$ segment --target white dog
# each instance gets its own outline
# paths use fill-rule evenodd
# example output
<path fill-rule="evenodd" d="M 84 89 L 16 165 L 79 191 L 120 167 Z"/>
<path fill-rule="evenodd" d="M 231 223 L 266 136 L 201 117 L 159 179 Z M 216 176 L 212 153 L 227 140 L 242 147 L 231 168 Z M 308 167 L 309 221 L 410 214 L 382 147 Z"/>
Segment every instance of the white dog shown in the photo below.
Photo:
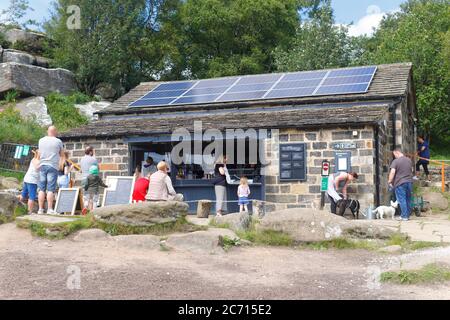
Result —
<path fill-rule="evenodd" d="M 398 206 L 398 201 L 394 202 L 391 201 L 391 206 L 381 206 L 375 209 L 373 212 L 376 216 L 377 219 L 384 219 L 384 215 L 386 215 L 391 214 L 391 218 L 394 219 L 395 213 Z"/>

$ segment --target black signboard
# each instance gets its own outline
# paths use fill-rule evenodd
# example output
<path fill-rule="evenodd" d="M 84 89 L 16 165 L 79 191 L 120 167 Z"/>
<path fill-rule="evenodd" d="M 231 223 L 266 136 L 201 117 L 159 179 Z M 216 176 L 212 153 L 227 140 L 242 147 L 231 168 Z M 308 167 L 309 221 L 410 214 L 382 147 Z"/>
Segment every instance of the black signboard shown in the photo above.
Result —
<path fill-rule="evenodd" d="M 106 178 L 106 183 L 109 187 L 104 190 L 103 202 L 103 206 L 117 205 L 122 204 L 128 204 L 132 202 L 132 194 L 134 190 L 134 185 L 135 179 L 132 177 L 111 176 Z"/>
<path fill-rule="evenodd" d="M 297 143 L 293 144 L 280 144 L 280 181 L 302 181 L 306 180 L 306 145 L 303 143 Z"/>
<path fill-rule="evenodd" d="M 58 213 L 69 213 L 74 216 L 76 210 L 82 210 L 82 197 L 79 188 L 62 188 L 59 189 L 56 203 L 55 210 Z"/>

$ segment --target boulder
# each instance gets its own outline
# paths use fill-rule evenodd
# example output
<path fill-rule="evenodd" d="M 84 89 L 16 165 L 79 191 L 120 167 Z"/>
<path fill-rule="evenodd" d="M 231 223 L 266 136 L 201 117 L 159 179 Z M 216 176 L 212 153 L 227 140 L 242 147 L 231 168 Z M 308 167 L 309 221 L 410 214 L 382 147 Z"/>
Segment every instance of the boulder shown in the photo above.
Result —
<path fill-rule="evenodd" d="M 76 104 L 75 106 L 80 112 L 82 114 L 92 121 L 95 120 L 94 113 L 95 113 L 104 109 L 111 105 L 111 102 L 106 101 L 102 101 L 98 102 L 96 101 L 92 101 L 85 104 Z"/>
<path fill-rule="evenodd" d="M 46 37 L 44 34 L 36 32 L 23 30 L 16 28 L 10 28 L 0 27 L 0 31 L 5 35 L 5 39 L 13 45 L 17 44 L 19 42 L 28 49 L 34 52 L 39 52 L 43 50 L 44 41 Z"/>
<path fill-rule="evenodd" d="M 223 247 L 223 240 L 225 236 L 231 239 L 235 239 L 238 238 L 234 232 L 228 229 L 218 228 L 211 228 L 205 231 L 198 231 L 186 234 L 178 234 L 170 236 L 165 242 L 165 245 L 172 249 L 200 253 L 202 252 L 207 253 L 219 253 L 224 252 Z"/>
<path fill-rule="evenodd" d="M 295 241 L 302 242 L 311 242 L 329 240 L 342 237 L 357 238 L 371 238 L 386 239 L 393 235 L 397 230 L 393 228 L 377 225 L 375 220 L 348 220 L 344 218 L 330 213 L 326 211 L 311 209 L 294 208 L 285 210 L 266 213 L 265 217 L 261 219 L 259 224 L 256 225 L 257 230 L 271 230 L 280 231 L 289 234 Z"/>
<path fill-rule="evenodd" d="M 29 65 L 33 65 L 35 64 L 35 60 L 34 56 L 28 53 L 17 50 L 9 49 L 4 49 L 2 57 L 2 62 L 6 63 L 7 62 L 12 62 Z"/>
<path fill-rule="evenodd" d="M 432 209 L 447 210 L 449 206 L 448 200 L 439 192 L 424 192 L 423 198 L 424 200 L 429 202 Z"/>
<path fill-rule="evenodd" d="M 21 185 L 18 179 L 13 177 L 0 177 L 0 190 L 16 190 L 21 188 Z"/>
<path fill-rule="evenodd" d="M 235 231 L 241 231 L 246 230 L 249 228 L 251 221 L 251 217 L 249 213 L 247 212 L 244 212 L 240 213 L 234 213 L 221 216 L 216 216 L 212 219 L 214 223 L 218 224 L 219 225 L 225 225 L 225 224 L 229 226 L 229 228 Z"/>
<path fill-rule="evenodd" d="M 188 214 L 189 207 L 187 203 L 175 201 L 163 201 L 159 202 L 146 202 L 122 205 L 116 205 L 98 208 L 92 212 L 97 220 L 108 223 L 113 223 L 136 226 L 150 226 L 158 224 L 176 221 L 179 218 Z"/>
<path fill-rule="evenodd" d="M 118 236 L 114 236 L 113 239 L 118 246 L 130 249 L 147 249 L 152 250 L 160 248 L 160 237 L 152 235 L 122 235 Z"/>
<path fill-rule="evenodd" d="M 107 100 L 113 102 L 117 94 L 117 90 L 114 89 L 111 85 L 106 83 L 103 83 L 99 85 L 95 93 L 97 95 L 101 97 L 102 99 Z"/>
<path fill-rule="evenodd" d="M 17 197 L 10 193 L 6 192 L 0 192 L 0 223 L 3 221 L 11 219 L 13 216 L 17 207 L 23 206 L 23 204 L 19 201 Z"/>
<path fill-rule="evenodd" d="M 35 120 L 39 124 L 43 126 L 48 126 L 52 125 L 52 120 L 48 112 L 47 106 L 45 102 L 45 97 L 29 97 L 31 98 L 24 99 L 17 102 L 15 107 L 20 113 L 23 118 L 31 118 Z"/>
<path fill-rule="evenodd" d="M 63 94 L 69 94 L 77 89 L 75 78 L 72 72 L 64 69 L 47 69 L 40 67 L 9 62 L 0 64 L 0 93 L 2 93 L 14 89 L 27 95 L 44 96 L 52 92 L 59 92 Z"/>
<path fill-rule="evenodd" d="M 81 231 L 77 233 L 73 240 L 77 242 L 92 241 L 101 241 L 108 240 L 112 237 L 109 234 L 104 231 L 100 229 L 88 229 L 86 230 L 81 230 Z"/>

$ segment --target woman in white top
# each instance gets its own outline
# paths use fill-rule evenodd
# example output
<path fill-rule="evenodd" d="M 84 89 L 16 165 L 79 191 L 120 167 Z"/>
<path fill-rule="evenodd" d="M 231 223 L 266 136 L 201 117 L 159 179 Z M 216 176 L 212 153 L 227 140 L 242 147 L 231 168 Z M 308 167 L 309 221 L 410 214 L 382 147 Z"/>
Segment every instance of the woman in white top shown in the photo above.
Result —
<path fill-rule="evenodd" d="M 345 183 L 342 188 L 342 192 L 344 199 L 347 199 L 347 190 L 348 184 L 358 178 L 358 174 L 354 172 L 339 172 L 329 176 L 327 192 L 330 201 L 331 207 L 331 213 L 336 214 L 337 202 L 342 199 L 338 192 L 341 182 Z"/>
<path fill-rule="evenodd" d="M 37 199 L 37 191 L 39 179 L 40 157 L 39 151 L 34 151 L 33 149 L 34 157 L 30 163 L 29 168 L 24 178 L 23 189 L 20 198 L 21 201 L 27 201 L 29 214 L 33 214 L 34 204 Z"/>

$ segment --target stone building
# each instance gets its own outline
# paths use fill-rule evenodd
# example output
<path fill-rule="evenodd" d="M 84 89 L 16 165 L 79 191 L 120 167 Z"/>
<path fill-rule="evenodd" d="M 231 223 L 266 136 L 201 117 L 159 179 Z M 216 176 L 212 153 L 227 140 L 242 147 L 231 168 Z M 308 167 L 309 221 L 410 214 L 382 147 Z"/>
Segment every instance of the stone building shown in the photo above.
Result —
<path fill-rule="evenodd" d="M 65 133 L 62 138 L 75 161 L 79 160 L 86 146 L 91 145 L 96 149 L 96 157 L 100 160 L 103 177 L 115 175 L 131 175 L 147 156 L 152 155 L 157 160 L 164 159 L 176 144 L 171 135 L 176 129 L 183 128 L 194 133 L 194 122 L 201 122 L 202 130 L 217 129 L 223 132 L 232 129 L 264 129 L 266 134 L 259 134 L 255 139 L 263 155 L 264 164 L 259 156 L 256 166 L 249 163 L 239 166 L 230 166 L 230 173 L 238 177 L 243 175 L 251 177 L 252 198 L 266 201 L 268 209 L 280 209 L 294 207 L 319 207 L 321 194 L 321 169 L 323 160 L 331 161 L 331 173 L 341 170 L 358 172 L 360 178 L 349 186 L 349 196 L 360 200 L 363 210 L 369 206 L 388 203 L 387 176 L 393 148 L 400 147 L 409 155 L 415 151 L 417 111 L 412 76 L 412 65 L 407 63 L 376 66 L 376 71 L 365 92 L 247 100 L 226 102 L 179 104 L 175 105 L 132 107 L 133 103 L 153 90 L 159 83 L 143 83 L 97 114 L 97 121 Z M 214 198 L 214 189 L 205 170 L 192 161 L 180 167 L 173 166 L 171 172 L 175 188 L 191 201 L 191 209 L 195 210 L 194 200 Z M 236 185 L 231 185 L 228 192 L 229 200 L 236 200 Z M 252 85 L 252 77 L 246 77 L 247 85 Z M 236 210 L 237 206 L 230 202 L 230 211 Z M 243 140 L 247 137 L 235 137 L 236 141 Z"/>

